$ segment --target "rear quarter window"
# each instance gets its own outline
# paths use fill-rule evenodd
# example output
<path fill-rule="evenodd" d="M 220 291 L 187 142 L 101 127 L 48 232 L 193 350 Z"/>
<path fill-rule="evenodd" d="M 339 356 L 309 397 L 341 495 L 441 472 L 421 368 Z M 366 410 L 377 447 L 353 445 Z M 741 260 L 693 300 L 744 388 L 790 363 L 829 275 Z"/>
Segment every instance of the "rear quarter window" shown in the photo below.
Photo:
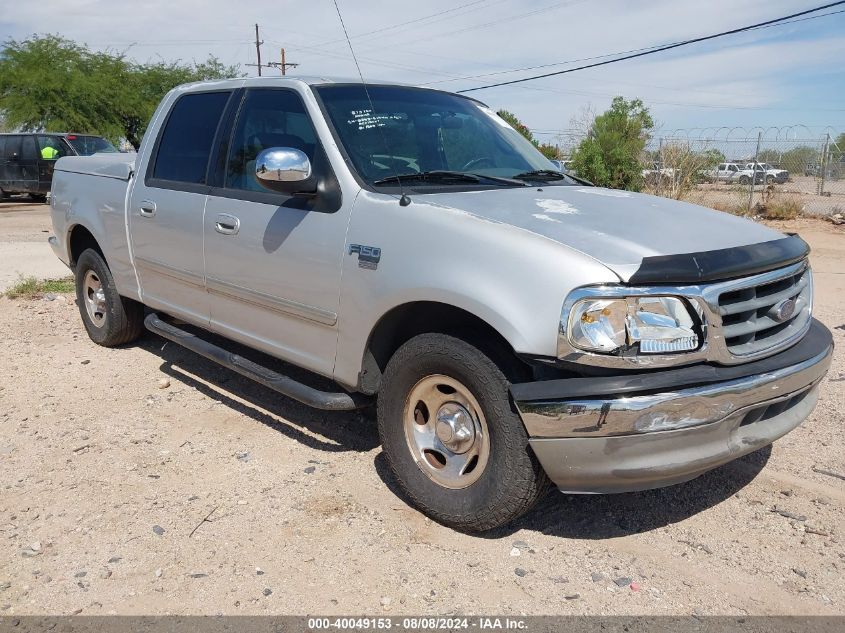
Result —
<path fill-rule="evenodd" d="M 18 135 L 14 135 L 5 137 L 5 156 L 7 159 L 12 157 L 15 153 L 16 154 L 20 155 L 21 149 L 21 145 L 22 137 Z"/>

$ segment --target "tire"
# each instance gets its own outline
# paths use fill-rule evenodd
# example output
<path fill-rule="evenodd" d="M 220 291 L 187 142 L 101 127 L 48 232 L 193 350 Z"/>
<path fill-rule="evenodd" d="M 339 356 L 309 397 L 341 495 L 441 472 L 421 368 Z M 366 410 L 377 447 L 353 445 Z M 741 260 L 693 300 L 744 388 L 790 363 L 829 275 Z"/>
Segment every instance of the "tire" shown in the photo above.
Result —
<path fill-rule="evenodd" d="M 745 176 L 743 176 L 739 178 L 739 183 L 742 185 L 747 185 L 751 182 L 750 181 L 749 177 Z"/>
<path fill-rule="evenodd" d="M 769 185 L 773 184 L 775 182 L 775 178 L 772 176 L 767 176 L 765 180 L 766 184 Z"/>
<path fill-rule="evenodd" d="M 91 340 L 97 344 L 106 347 L 113 347 L 134 341 L 143 333 L 143 305 L 118 294 L 111 272 L 101 255 L 93 249 L 89 248 L 82 253 L 77 262 L 75 269 L 75 281 L 77 302 L 83 323 Z"/>
<path fill-rule="evenodd" d="M 415 507 L 439 523 L 464 532 L 481 532 L 507 524 L 528 511 L 549 488 L 548 478 L 528 445 L 528 436 L 509 399 L 509 382 L 498 365 L 473 345 L 452 336 L 430 333 L 416 336 L 400 347 L 389 361 L 383 376 L 377 402 L 378 429 L 386 459 L 401 488 Z M 435 429 L 442 429 L 451 415 L 458 426 L 451 427 L 450 450 Z M 461 424 L 474 429 L 471 448 L 465 448 L 466 436 L 453 433 Z M 421 447 L 426 445 L 434 447 L 430 452 Z"/>

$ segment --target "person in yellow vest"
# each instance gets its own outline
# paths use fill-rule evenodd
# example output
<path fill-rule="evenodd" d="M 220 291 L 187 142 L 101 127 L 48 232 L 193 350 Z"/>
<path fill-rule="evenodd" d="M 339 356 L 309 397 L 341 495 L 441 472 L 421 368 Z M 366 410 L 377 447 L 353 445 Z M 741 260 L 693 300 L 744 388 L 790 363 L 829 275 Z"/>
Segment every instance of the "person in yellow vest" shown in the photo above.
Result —
<path fill-rule="evenodd" d="M 61 153 L 53 144 L 54 142 L 48 139 L 43 143 L 45 143 L 41 150 L 41 155 L 42 159 L 49 160 L 54 160 L 60 157 Z"/>

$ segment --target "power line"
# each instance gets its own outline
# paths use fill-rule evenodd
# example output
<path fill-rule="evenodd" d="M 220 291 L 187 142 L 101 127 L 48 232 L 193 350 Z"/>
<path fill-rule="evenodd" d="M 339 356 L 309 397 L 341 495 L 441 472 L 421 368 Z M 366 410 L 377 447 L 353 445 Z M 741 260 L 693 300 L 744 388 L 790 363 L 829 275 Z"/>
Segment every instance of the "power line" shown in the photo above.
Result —
<path fill-rule="evenodd" d="M 664 105 L 694 108 L 725 110 L 773 111 L 829 112 L 843 112 L 845 109 L 826 108 L 788 108 L 721 104 L 653 99 L 649 99 L 650 103 L 657 105 Z M 459 79 L 458 75 L 435 69 L 388 62 L 366 57 L 358 57 L 359 61 L 382 67 L 421 73 L 432 74 Z M 524 89 L 555 94 L 575 95 L 589 97 L 613 97 L 617 94 L 597 91 L 567 89 L 530 85 Z M 337 59 L 348 60 L 350 56 L 331 51 L 318 50 L 313 47 L 293 43 L 295 48 L 303 52 Z M 753 96 L 734 93 L 714 93 L 718 94 L 728 94 L 732 96 Z M 695 92 L 711 92 L 707 91 L 677 89 L 682 91 Z M 431 85 L 439 82 L 429 82 L 422 85 Z M 272 39 L 267 42 L 275 43 Z M 664 88 L 659 86 L 651 87 Z M 645 85 L 639 83 L 635 85 Z"/>
<path fill-rule="evenodd" d="M 485 73 L 465 76 L 458 78 L 440 80 L 426 83 L 425 85 L 433 85 L 441 83 L 448 83 L 459 80 L 478 79 L 493 76 L 560 66 L 587 61 L 646 51 L 650 51 L 668 45 L 655 45 L 652 46 L 581 58 L 573 59 L 550 63 L 505 70 L 492 71 Z M 787 21 L 755 27 L 748 30 L 758 30 L 816 19 L 843 13 L 845 10 L 839 10 L 819 15 L 815 15 Z M 684 42 L 675 42 L 674 44 L 681 44 Z"/>
<path fill-rule="evenodd" d="M 670 44 L 608 60 L 602 61 L 573 68 L 522 78 L 460 90 L 456 92 L 462 93 L 520 83 L 597 67 L 645 56 L 693 44 L 760 28 L 768 25 L 772 25 L 820 11 L 845 4 L 845 0 L 835 2 L 767 21 L 734 29 Z"/>
<path fill-rule="evenodd" d="M 567 0 L 526 12 L 523 11 L 519 13 L 501 17 L 484 23 L 471 25 L 451 31 L 436 33 L 425 38 L 429 39 L 459 34 L 474 30 L 483 29 L 500 24 L 504 22 L 511 22 L 535 16 L 536 15 L 582 3 L 588 0 Z"/>
<path fill-rule="evenodd" d="M 482 4 L 488 4 L 491 0 L 474 0 L 449 9 L 440 11 L 402 22 L 393 24 L 376 29 L 352 35 L 351 38 L 355 39 L 375 34 L 379 34 L 397 29 L 406 30 L 402 28 L 414 24 L 425 21 L 430 21 L 429 24 L 446 18 L 441 17 L 440 20 L 433 19 L 453 13 Z M 321 47 L 343 42 L 347 42 L 344 38 L 339 38 L 320 43 L 315 46 Z M 500 4 L 506 0 L 498 0 L 492 4 Z"/>

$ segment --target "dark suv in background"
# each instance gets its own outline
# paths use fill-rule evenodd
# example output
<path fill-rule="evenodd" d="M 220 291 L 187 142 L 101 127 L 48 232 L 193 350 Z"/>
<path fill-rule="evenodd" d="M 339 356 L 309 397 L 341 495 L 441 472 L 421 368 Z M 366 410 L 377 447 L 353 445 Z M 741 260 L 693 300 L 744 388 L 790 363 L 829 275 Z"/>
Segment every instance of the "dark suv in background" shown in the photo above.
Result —
<path fill-rule="evenodd" d="M 26 193 L 36 200 L 45 200 L 50 190 L 55 162 L 60 157 L 72 155 L 90 155 L 101 152 L 117 152 L 114 146 L 108 141 L 98 136 L 66 133 L 14 133 L 0 135 L 0 200 L 13 193 Z"/>

